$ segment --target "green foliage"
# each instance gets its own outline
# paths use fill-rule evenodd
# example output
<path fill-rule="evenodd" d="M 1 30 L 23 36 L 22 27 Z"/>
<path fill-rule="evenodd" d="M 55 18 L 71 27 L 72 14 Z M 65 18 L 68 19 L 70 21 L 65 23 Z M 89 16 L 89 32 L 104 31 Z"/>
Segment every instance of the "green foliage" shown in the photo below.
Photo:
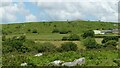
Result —
<path fill-rule="evenodd" d="M 59 33 L 59 31 L 56 27 L 55 29 L 53 29 L 52 33 Z"/>
<path fill-rule="evenodd" d="M 103 38 L 102 43 L 105 43 L 109 41 L 109 40 L 113 40 L 118 41 L 118 37 L 114 36 L 107 36 Z"/>
<path fill-rule="evenodd" d="M 38 46 L 37 50 L 39 51 L 37 52 L 52 52 L 56 50 L 56 48 L 52 43 L 46 42 Z"/>
<path fill-rule="evenodd" d="M 66 42 L 62 44 L 61 49 L 64 51 L 75 51 L 79 48 L 77 48 L 77 44 L 76 44 L 72 42 Z"/>
<path fill-rule="evenodd" d="M 72 34 L 70 35 L 68 40 L 71 41 L 81 40 L 80 39 L 80 37 L 79 36 L 75 34 Z"/>
<path fill-rule="evenodd" d="M 35 29 L 31 32 L 34 33 L 38 33 L 37 29 Z"/>
<path fill-rule="evenodd" d="M 120 59 L 115 59 L 112 61 L 118 64 L 119 67 L 120 65 Z"/>
<path fill-rule="evenodd" d="M 113 40 L 111 40 L 107 42 L 104 44 L 105 47 L 110 46 L 117 46 L 117 41 Z"/>
<path fill-rule="evenodd" d="M 58 32 L 61 34 L 66 34 L 70 32 L 72 31 L 67 30 L 69 29 L 63 28 Z"/>
<path fill-rule="evenodd" d="M 62 38 L 62 41 L 64 41 L 68 40 L 69 37 L 65 36 Z"/>
<path fill-rule="evenodd" d="M 2 41 L 5 41 L 6 40 L 6 36 L 4 34 L 2 37 Z"/>
<path fill-rule="evenodd" d="M 64 36 L 62 39 L 63 41 L 67 40 L 72 41 L 76 41 L 80 40 L 80 37 L 76 34 L 71 34 L 67 37 L 68 36 Z"/>
<path fill-rule="evenodd" d="M 7 39 L 6 40 L 2 42 L 2 45 L 3 45 L 3 51 L 5 53 L 9 51 L 12 52 L 12 51 L 24 52 L 22 48 L 24 48 L 25 49 L 25 47 L 23 47 L 23 43 L 25 42 L 26 39 L 25 36 L 20 36 L 20 37 L 14 36 L 12 39 L 9 38 L 9 39 Z M 8 50 L 6 48 L 8 48 Z M 26 49 L 28 49 L 26 48 Z"/>
<path fill-rule="evenodd" d="M 83 40 L 83 45 L 87 46 L 85 47 L 88 48 L 92 48 L 90 49 L 95 48 L 97 47 L 97 43 L 94 38 L 89 37 Z"/>
<path fill-rule="evenodd" d="M 12 54 L 3 55 L 2 58 L 2 65 L 9 66 L 20 66 L 20 64 L 26 62 L 27 60 L 26 56 L 25 55 L 16 53 L 17 54 L 14 54 L 10 55 Z"/>
<path fill-rule="evenodd" d="M 82 37 L 85 38 L 89 37 L 93 38 L 95 35 L 93 30 L 87 30 L 89 31 L 85 31 L 83 35 L 82 33 Z"/>

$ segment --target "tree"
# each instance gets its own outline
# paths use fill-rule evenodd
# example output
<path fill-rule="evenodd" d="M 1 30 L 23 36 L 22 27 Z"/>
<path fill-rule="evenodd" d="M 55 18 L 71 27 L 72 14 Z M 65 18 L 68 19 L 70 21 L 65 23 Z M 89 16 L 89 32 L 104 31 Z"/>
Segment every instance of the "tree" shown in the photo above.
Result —
<path fill-rule="evenodd" d="M 87 48 L 91 48 L 89 49 L 96 48 L 97 48 L 97 43 L 94 38 L 88 37 L 87 38 L 83 40 L 83 45 L 87 46 L 85 47 Z"/>
<path fill-rule="evenodd" d="M 90 30 L 86 31 L 85 30 L 84 34 L 82 34 L 83 39 L 84 38 L 91 37 L 91 38 L 95 37 L 94 31 Z"/>

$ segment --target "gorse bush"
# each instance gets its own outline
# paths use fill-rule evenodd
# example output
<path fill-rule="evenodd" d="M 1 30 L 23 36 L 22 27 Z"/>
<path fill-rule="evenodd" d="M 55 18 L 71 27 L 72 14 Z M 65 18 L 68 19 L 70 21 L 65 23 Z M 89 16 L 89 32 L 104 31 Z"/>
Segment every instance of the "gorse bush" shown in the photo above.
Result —
<path fill-rule="evenodd" d="M 103 38 L 102 43 L 105 43 L 109 41 L 109 40 L 113 40 L 118 41 L 118 37 L 114 36 L 107 36 Z"/>
<path fill-rule="evenodd" d="M 24 43 L 26 39 L 26 37 L 24 35 L 19 37 L 15 36 L 11 38 L 9 38 L 2 42 L 3 48 L 3 52 L 6 53 L 8 51 L 12 52 L 13 51 L 24 52 L 22 50 Z M 8 49 L 9 50 L 6 49 L 7 47 Z M 25 50 L 25 47 L 24 48 Z M 27 48 L 26 47 L 26 49 L 27 49 Z M 5 52 L 5 50 L 6 50 L 6 51 Z"/>
<path fill-rule="evenodd" d="M 90 37 L 93 38 L 95 37 L 94 31 L 92 30 L 87 30 L 89 31 L 85 31 L 84 34 L 80 35 L 84 38 Z"/>
<path fill-rule="evenodd" d="M 111 40 L 107 42 L 104 44 L 105 47 L 110 46 L 117 46 L 117 41 L 113 40 Z"/>
<path fill-rule="evenodd" d="M 52 33 L 59 33 L 59 31 L 56 27 L 55 29 L 53 29 Z"/>
<path fill-rule="evenodd" d="M 70 35 L 68 40 L 71 41 L 81 40 L 80 39 L 80 37 L 79 36 L 75 34 L 72 34 Z"/>
<path fill-rule="evenodd" d="M 6 40 L 6 36 L 4 34 L 2 37 L 2 41 L 5 41 Z"/>
<path fill-rule="evenodd" d="M 31 32 L 34 33 L 38 33 L 37 29 L 35 29 Z"/>
<path fill-rule="evenodd" d="M 66 42 L 62 44 L 60 45 L 62 45 L 61 48 L 63 51 L 76 51 L 78 49 L 77 44 L 76 44 L 72 42 Z"/>
<path fill-rule="evenodd" d="M 97 47 L 97 43 L 94 38 L 88 37 L 87 38 L 83 40 L 83 45 L 87 46 L 85 47 L 87 48 L 91 48 L 89 49 L 96 48 Z"/>
<path fill-rule="evenodd" d="M 65 36 L 61 39 L 64 41 L 68 40 L 69 37 Z"/>

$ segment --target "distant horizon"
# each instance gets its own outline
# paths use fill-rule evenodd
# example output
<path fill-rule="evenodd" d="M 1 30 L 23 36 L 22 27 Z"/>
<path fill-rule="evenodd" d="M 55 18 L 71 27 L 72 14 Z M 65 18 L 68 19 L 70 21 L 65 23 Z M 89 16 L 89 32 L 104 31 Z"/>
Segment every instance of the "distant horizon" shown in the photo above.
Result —
<path fill-rule="evenodd" d="M 29 22 L 17 22 L 5 23 L 0 23 L 1 24 L 21 24 L 26 23 L 30 23 L 34 22 L 32 23 L 44 22 L 61 22 L 74 21 L 84 21 L 95 22 L 99 22 L 112 23 L 120 23 L 118 22 L 108 22 L 96 20 L 97 21 L 93 20 L 67 20 L 61 21 L 57 20 L 59 21 L 39 21 L 33 22 L 35 21 Z"/>

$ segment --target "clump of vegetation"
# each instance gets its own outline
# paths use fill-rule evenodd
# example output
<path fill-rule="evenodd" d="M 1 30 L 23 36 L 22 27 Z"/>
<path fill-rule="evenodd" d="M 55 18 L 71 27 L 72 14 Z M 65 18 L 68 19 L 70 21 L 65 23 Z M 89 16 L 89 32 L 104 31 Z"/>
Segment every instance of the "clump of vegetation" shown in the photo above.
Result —
<path fill-rule="evenodd" d="M 80 40 L 80 37 L 76 34 L 71 34 L 67 37 L 68 36 L 65 36 L 61 39 L 65 41 L 66 40 L 72 41 L 76 41 Z"/>
<path fill-rule="evenodd" d="M 39 45 L 37 49 L 39 53 L 40 52 L 54 52 L 56 49 L 56 45 L 55 47 L 52 43 L 46 42 L 44 43 Z"/>
<path fill-rule="evenodd" d="M 111 40 L 107 42 L 104 44 L 104 47 L 111 46 L 117 46 L 117 41 L 113 40 Z"/>
<path fill-rule="evenodd" d="M 61 49 L 64 51 L 75 51 L 79 48 L 77 48 L 77 44 L 76 44 L 72 42 L 66 42 L 62 44 Z"/>
<path fill-rule="evenodd" d="M 35 29 L 31 32 L 34 33 L 38 33 L 37 29 Z"/>
<path fill-rule="evenodd" d="M 68 40 L 73 41 L 80 40 L 80 37 L 76 34 L 72 34 L 70 35 Z"/>
<path fill-rule="evenodd" d="M 93 48 L 96 48 L 97 47 L 97 43 L 94 38 L 88 37 L 87 38 L 83 40 L 83 45 L 87 46 L 85 47 L 91 49 Z"/>
<path fill-rule="evenodd" d="M 65 36 L 62 38 L 62 41 L 64 41 L 68 40 L 69 37 Z"/>
<path fill-rule="evenodd" d="M 56 27 L 55 29 L 53 29 L 52 33 L 59 33 L 59 31 Z"/>
<path fill-rule="evenodd" d="M 89 31 L 85 31 L 84 34 L 80 35 L 84 38 L 90 37 L 93 38 L 95 37 L 94 31 L 92 30 L 87 30 Z"/>
<path fill-rule="evenodd" d="M 3 53 L 5 53 L 7 52 L 10 51 L 11 53 L 13 51 L 23 52 L 23 49 L 22 48 L 24 48 L 25 49 L 25 46 L 23 46 L 23 44 L 25 41 L 26 39 L 25 36 L 20 36 L 20 37 L 14 36 L 13 38 L 8 38 L 8 39 L 6 39 L 6 40 L 2 42 L 2 45 L 3 45 Z M 6 49 L 6 48 L 8 48 Z M 26 52 L 24 51 L 24 52 Z M 27 48 L 26 48 L 27 49 Z M 8 50 L 7 50 L 8 49 Z"/>
<path fill-rule="evenodd" d="M 6 40 L 6 36 L 4 34 L 2 37 L 2 41 L 5 41 Z"/>
<path fill-rule="evenodd" d="M 113 40 L 118 41 L 118 37 L 114 36 L 107 36 L 103 38 L 102 43 L 105 43 L 111 40 Z"/>

